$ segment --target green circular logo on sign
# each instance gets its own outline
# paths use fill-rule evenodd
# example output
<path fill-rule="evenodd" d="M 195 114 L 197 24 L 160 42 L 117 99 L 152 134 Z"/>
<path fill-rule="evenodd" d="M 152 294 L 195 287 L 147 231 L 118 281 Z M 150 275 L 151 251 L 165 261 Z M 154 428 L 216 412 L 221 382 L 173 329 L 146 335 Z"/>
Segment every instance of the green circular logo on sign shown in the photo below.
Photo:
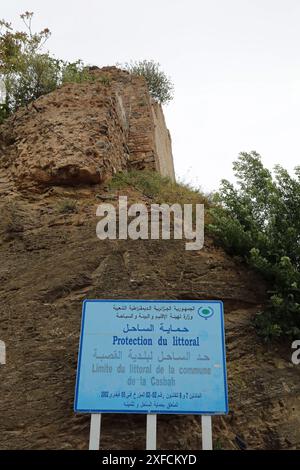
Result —
<path fill-rule="evenodd" d="M 211 317 L 214 313 L 214 312 L 213 308 L 209 307 L 200 307 L 198 310 L 198 314 L 203 318 L 207 319 Z"/>

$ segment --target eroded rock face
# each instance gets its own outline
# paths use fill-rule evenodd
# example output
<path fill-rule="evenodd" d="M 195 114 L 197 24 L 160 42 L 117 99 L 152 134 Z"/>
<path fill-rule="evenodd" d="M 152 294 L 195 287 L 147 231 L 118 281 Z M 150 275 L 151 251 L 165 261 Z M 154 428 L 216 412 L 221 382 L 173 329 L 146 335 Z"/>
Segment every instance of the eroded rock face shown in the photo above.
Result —
<path fill-rule="evenodd" d="M 184 250 L 184 241 L 126 240 L 99 241 L 94 233 L 97 221 L 95 214 L 99 192 L 109 202 L 115 203 L 112 195 L 96 185 L 88 188 L 54 187 L 43 193 L 20 193 L 14 190 L 13 203 L 11 194 L 0 193 L 1 214 L 0 225 L 1 238 L 0 253 L 1 306 L 0 339 L 6 342 L 7 354 L 6 366 L 0 366 L 0 449 L 51 449 L 86 449 L 88 445 L 89 416 L 73 414 L 73 404 L 82 301 L 86 298 L 189 299 L 222 299 L 225 304 L 225 318 L 230 412 L 228 416 L 213 418 L 214 444 L 216 448 L 237 449 L 236 435 L 250 448 L 269 449 L 300 448 L 300 369 L 290 363 L 290 347 L 269 347 L 259 341 L 251 324 L 252 317 L 260 308 L 265 299 L 265 288 L 261 279 L 213 245 L 208 238 L 202 251 L 192 252 Z M 103 449 L 143 449 L 145 445 L 145 416 L 104 415 L 101 440 Z M 158 420 L 158 445 L 160 449 L 196 449 L 201 447 L 200 418 L 192 416 L 160 416 Z M 76 201 L 76 211 L 72 213 L 60 213 L 59 206 L 66 197 Z M 142 199 L 140 193 L 127 189 L 128 204 Z"/>
<path fill-rule="evenodd" d="M 300 449 L 300 367 L 292 364 L 290 344 L 270 347 L 259 341 L 251 322 L 265 300 L 265 286 L 258 276 L 214 246 L 211 240 L 206 239 L 205 247 L 199 252 L 186 251 L 184 241 L 127 240 L 101 241 L 96 238 L 96 207 L 100 199 L 114 203 L 115 198 L 101 183 L 116 171 L 129 168 L 153 168 L 172 177 L 171 149 L 160 108 L 152 105 L 143 80 L 112 68 L 91 71 L 102 79 L 76 85 L 67 85 L 19 111 L 0 127 L 0 339 L 6 343 L 6 365 L 0 365 L 0 449 L 83 449 L 88 447 L 89 416 L 73 414 L 73 404 L 82 301 L 87 298 L 139 299 L 222 299 L 225 304 L 225 318 L 230 412 L 228 416 L 213 418 L 215 448 L 235 449 L 242 444 L 254 449 Z M 104 415 L 101 447 L 108 449 L 136 449 L 145 447 L 145 416 Z M 160 449 L 196 449 L 200 447 L 200 419 L 193 416 L 160 416 L 158 420 L 158 445 Z M 139 201 L 149 204 L 149 198 L 144 198 L 131 187 L 121 193 L 127 195 L 129 204 Z M 61 210 L 63 202 L 69 199 L 75 203 L 68 211 Z M 159 155 L 164 157 L 159 166 Z"/>
<path fill-rule="evenodd" d="M 164 169 L 162 173 L 174 179 L 174 172 L 170 137 L 166 127 L 160 105 L 151 100 L 144 79 L 113 67 L 106 67 L 90 71 L 91 81 L 78 84 L 66 84 L 59 89 L 40 98 L 26 108 L 21 109 L 0 127 L 0 166 L 4 165 L 10 168 L 12 176 L 19 186 L 24 187 L 32 185 L 71 185 L 100 183 L 109 178 L 118 171 L 133 168 L 159 170 L 164 166 L 161 162 L 168 160 L 168 172 Z"/>

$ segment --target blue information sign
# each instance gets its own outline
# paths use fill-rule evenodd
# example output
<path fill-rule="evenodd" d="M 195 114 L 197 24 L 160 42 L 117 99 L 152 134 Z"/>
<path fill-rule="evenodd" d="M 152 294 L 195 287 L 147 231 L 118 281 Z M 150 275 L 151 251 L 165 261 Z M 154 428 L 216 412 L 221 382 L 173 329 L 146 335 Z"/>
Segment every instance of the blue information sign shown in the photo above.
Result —
<path fill-rule="evenodd" d="M 86 300 L 83 305 L 83 311 L 75 399 L 75 411 L 93 413 L 97 412 L 122 413 L 222 414 L 228 412 L 223 314 L 223 304 L 219 301 L 185 301 L 99 300 Z"/>

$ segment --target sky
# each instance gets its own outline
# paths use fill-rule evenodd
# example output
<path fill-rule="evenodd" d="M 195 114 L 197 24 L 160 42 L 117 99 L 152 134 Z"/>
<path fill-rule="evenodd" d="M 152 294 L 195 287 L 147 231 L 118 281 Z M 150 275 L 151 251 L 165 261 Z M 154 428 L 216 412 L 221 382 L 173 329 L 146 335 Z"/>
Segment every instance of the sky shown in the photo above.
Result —
<path fill-rule="evenodd" d="M 52 0 L 46 3 L 39 0 L 11 0 L 0 6 L 0 16 L 20 28 L 19 14 L 27 10 L 35 13 L 33 29 L 40 30 L 47 26 L 53 33 L 46 46 L 57 57 L 72 61 L 80 58 L 87 64 L 101 66 L 127 62 L 133 60 L 152 59 L 160 63 L 162 68 L 173 81 L 175 89 L 175 99 L 163 109 L 172 137 L 175 168 L 177 178 L 201 187 L 205 191 L 217 190 L 222 177 L 233 181 L 232 163 L 241 151 L 255 150 L 261 154 L 264 164 L 271 169 L 277 162 L 291 171 L 300 161 L 300 0 L 150 0 Z"/>

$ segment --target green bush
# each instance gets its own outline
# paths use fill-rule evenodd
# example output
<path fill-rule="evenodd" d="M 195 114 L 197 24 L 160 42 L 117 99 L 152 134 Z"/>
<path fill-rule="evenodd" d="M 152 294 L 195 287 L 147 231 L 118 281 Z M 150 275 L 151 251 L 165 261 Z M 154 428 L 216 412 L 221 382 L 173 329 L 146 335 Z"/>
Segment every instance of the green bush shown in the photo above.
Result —
<path fill-rule="evenodd" d="M 150 95 L 157 101 L 163 104 L 170 102 L 173 98 L 173 91 L 174 87 L 171 81 L 167 76 L 160 68 L 160 64 L 155 62 L 152 60 L 144 60 L 140 61 L 125 63 L 123 67 L 132 74 L 139 75 L 143 76 L 147 83 Z"/>
<path fill-rule="evenodd" d="M 21 16 L 27 31 L 14 31 L 10 23 L 5 22 L 4 20 L 0 21 L 0 78 L 5 85 L 6 93 L 6 101 L 0 112 L 0 120 L 2 120 L 20 107 L 26 105 L 40 96 L 52 91 L 62 84 L 68 82 L 81 82 L 91 77 L 81 61 L 70 63 L 53 57 L 47 52 L 42 52 L 43 47 L 50 36 L 50 32 L 47 28 L 38 33 L 33 33 L 31 24 L 34 13 L 26 12 Z"/>
<path fill-rule="evenodd" d="M 271 338 L 285 336 L 294 337 L 300 335 L 300 200 L 300 168 L 295 168 L 295 177 L 290 176 L 288 172 L 278 164 L 275 168 L 274 176 L 263 166 L 260 155 L 255 152 L 241 153 L 233 166 L 237 182 L 237 188 L 224 179 L 215 200 L 216 206 L 210 209 L 212 221 L 207 228 L 229 253 L 241 256 L 253 267 L 261 273 L 273 287 L 269 294 L 269 302 L 264 311 L 256 317 L 255 322 L 259 332 L 266 338 Z"/>

